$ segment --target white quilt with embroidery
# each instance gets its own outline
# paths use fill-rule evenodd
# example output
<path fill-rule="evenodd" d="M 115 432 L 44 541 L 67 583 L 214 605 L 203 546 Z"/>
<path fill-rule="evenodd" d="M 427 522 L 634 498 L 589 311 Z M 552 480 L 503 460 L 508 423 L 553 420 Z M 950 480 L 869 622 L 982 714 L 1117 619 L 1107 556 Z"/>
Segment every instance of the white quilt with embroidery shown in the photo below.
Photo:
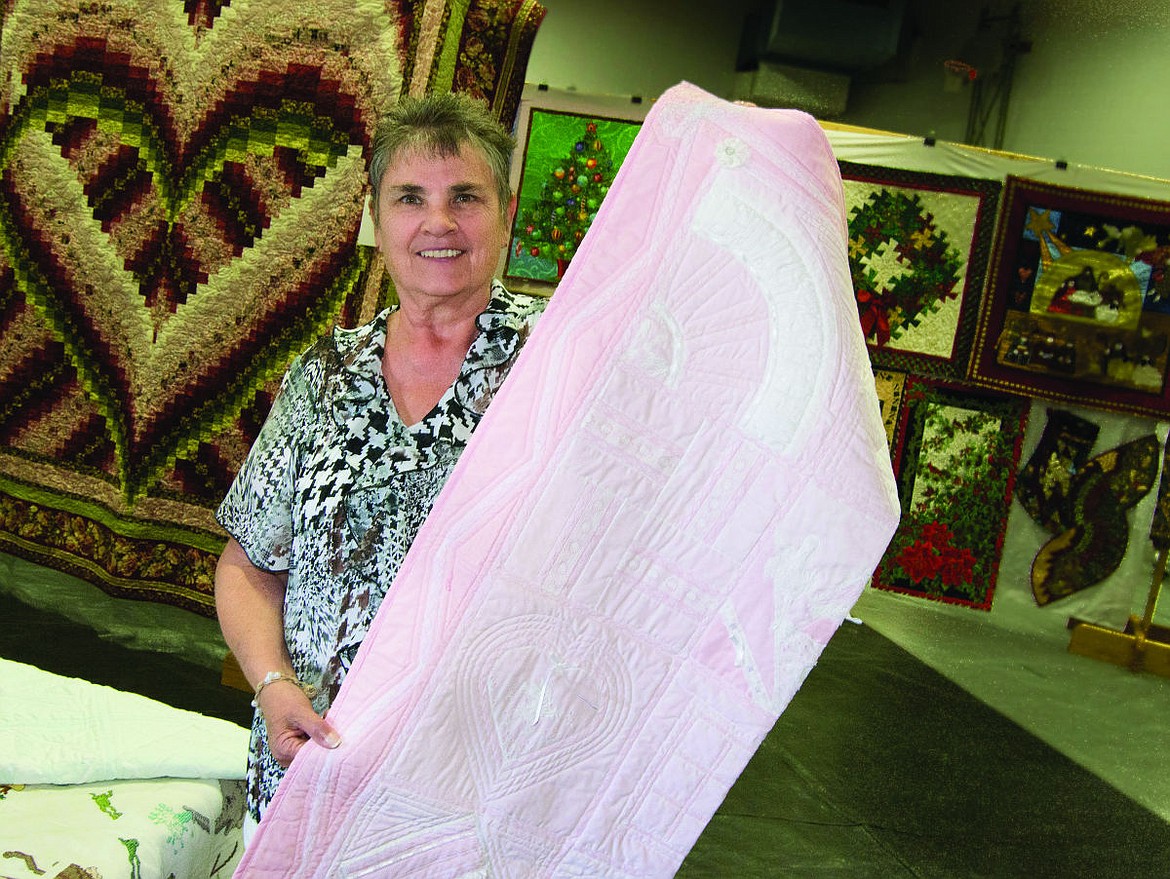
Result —
<path fill-rule="evenodd" d="M 733 106 L 684 83 L 656 103 L 553 300 L 423 526 L 331 711 L 345 742 L 333 752 L 310 745 L 296 758 L 239 870 L 246 876 L 541 877 L 652 877 L 672 874 L 857 597 L 896 527 L 898 504 L 871 374 L 850 286 L 841 184 L 831 151 L 816 121 L 802 113 Z"/>
<path fill-rule="evenodd" d="M 59 675 L 22 663 L 0 659 L 0 772 L 0 784 L 76 784 L 116 780 L 170 778 L 243 779 L 246 764 L 249 730 L 225 720 L 179 709 L 137 694 Z"/>
<path fill-rule="evenodd" d="M 241 855 L 244 808 L 243 772 L 246 762 L 248 730 L 227 721 L 175 708 L 139 695 L 47 672 L 26 664 L 0 659 L 0 842 L 0 875 L 3 879 L 137 877 L 200 879 L 227 875 Z"/>

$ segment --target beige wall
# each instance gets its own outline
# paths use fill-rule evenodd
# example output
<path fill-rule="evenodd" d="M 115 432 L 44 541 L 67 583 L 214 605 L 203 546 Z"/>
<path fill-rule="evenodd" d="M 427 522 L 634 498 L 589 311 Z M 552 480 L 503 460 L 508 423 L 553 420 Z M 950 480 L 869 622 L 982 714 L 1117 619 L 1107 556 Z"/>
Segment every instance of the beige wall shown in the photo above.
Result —
<path fill-rule="evenodd" d="M 548 11 L 535 42 L 528 69 L 527 81 L 588 93 L 653 98 L 683 79 L 725 98 L 732 95 L 735 62 L 745 13 L 754 0 L 542 0 Z"/>
<path fill-rule="evenodd" d="M 1170 178 L 1170 115 L 1167 111 L 1167 87 L 1170 82 L 1170 4 L 1165 0 L 1132 0 L 1124 5 L 1095 0 L 1035 0 L 1031 5 L 1032 30 L 1035 34 L 1033 52 L 1020 61 L 1008 127 L 1009 146 L 1018 151 L 1065 158 L 1075 162 Z"/>

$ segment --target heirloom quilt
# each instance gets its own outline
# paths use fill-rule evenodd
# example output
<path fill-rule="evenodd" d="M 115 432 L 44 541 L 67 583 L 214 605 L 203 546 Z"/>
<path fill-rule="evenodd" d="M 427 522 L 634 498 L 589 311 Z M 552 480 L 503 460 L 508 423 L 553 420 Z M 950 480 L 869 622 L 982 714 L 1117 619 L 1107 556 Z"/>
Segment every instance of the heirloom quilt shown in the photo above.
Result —
<path fill-rule="evenodd" d="M 733 106 L 684 83 L 656 102 L 560 287 L 413 544 L 329 715 L 345 741 L 333 752 L 309 744 L 294 761 L 239 869 L 245 876 L 463 876 L 666 877 L 675 871 L 759 743 L 800 685 L 868 579 L 897 524 L 898 501 L 873 379 L 850 285 L 841 181 L 831 151 L 816 121 L 802 113 Z"/>
<path fill-rule="evenodd" d="M 518 103 L 527 56 L 544 10 L 535 0 L 331 0 L 295 5 L 282 0 L 53 2 L 14 1 L 0 9 L 0 326 L 6 342 L 0 354 L 0 549 L 84 577 L 114 594 L 165 601 L 210 614 L 214 564 L 226 538 L 212 516 L 262 422 L 287 361 L 336 322 L 351 324 L 374 313 L 387 292 L 371 250 L 355 245 L 364 205 L 365 156 L 377 115 L 401 94 L 456 89 L 483 98 L 509 127 Z"/>

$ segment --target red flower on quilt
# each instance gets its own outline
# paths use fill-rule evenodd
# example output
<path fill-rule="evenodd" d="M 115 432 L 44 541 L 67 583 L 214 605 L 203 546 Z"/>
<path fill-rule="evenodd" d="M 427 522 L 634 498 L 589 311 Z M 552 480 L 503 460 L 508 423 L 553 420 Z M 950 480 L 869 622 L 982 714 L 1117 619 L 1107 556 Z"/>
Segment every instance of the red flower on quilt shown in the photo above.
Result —
<path fill-rule="evenodd" d="M 908 546 L 896 557 L 895 562 L 914 583 L 920 583 L 924 580 L 933 578 L 937 574 L 939 567 L 939 557 L 935 552 L 932 546 L 924 541 L 919 540 Z"/>
<path fill-rule="evenodd" d="M 950 547 L 952 539 L 954 535 L 950 529 L 945 523 L 937 522 L 929 522 L 922 526 L 922 538 L 928 543 L 937 547 Z"/>
<path fill-rule="evenodd" d="M 952 588 L 971 582 L 975 563 L 975 556 L 968 548 L 956 549 L 948 546 L 940 556 L 938 575 L 945 585 Z"/>
<path fill-rule="evenodd" d="M 921 527 L 920 538 L 904 548 L 894 559 L 913 583 L 919 584 L 923 581 L 938 578 L 948 587 L 954 587 L 971 582 L 976 559 L 970 549 L 951 546 L 954 534 L 945 523 L 929 522 Z"/>

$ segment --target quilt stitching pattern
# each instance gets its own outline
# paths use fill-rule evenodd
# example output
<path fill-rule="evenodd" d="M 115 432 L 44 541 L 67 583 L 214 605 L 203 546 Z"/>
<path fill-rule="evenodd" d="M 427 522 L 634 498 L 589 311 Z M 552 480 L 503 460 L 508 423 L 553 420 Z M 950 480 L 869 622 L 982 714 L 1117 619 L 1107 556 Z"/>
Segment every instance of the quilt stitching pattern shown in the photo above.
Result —
<path fill-rule="evenodd" d="M 393 295 L 369 249 L 355 246 L 364 204 L 365 152 L 379 110 L 405 91 L 458 88 L 484 99 L 505 120 L 515 113 L 525 60 L 545 10 L 533 0 L 390 0 L 362 4 L 328 1 L 307 6 L 264 0 L 208 4 L 122 0 L 102 4 L 9 2 L 2 17 L 4 87 L 0 90 L 0 326 L 9 342 L 0 358 L 0 548 L 89 579 L 113 594 L 165 601 L 210 614 L 214 563 L 225 537 L 212 515 L 264 420 L 279 378 L 293 356 L 336 324 L 350 326 L 370 319 Z"/>
<path fill-rule="evenodd" d="M 336 751 L 309 748 L 294 762 L 244 859 L 250 876 L 324 875 L 392 868 L 395 875 L 649 876 L 673 872 L 856 598 L 895 527 L 898 503 L 872 377 L 851 293 L 836 165 L 818 126 L 802 114 L 741 109 L 680 85 L 656 104 L 555 296 L 424 523 L 330 713 L 346 742 Z M 779 252 L 743 243 L 776 242 Z"/>

